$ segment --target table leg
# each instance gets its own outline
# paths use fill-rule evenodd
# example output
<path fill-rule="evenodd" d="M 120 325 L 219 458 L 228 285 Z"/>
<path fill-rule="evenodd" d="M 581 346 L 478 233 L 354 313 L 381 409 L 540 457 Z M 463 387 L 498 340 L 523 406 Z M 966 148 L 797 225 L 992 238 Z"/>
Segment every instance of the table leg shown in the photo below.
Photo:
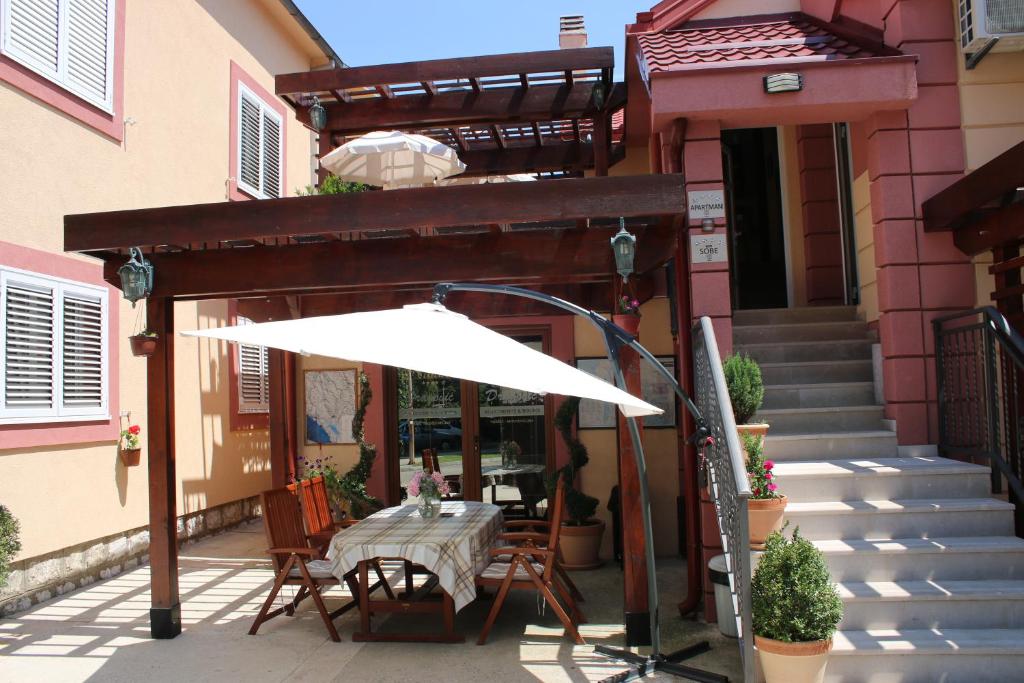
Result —
<path fill-rule="evenodd" d="M 371 609 L 369 593 L 368 565 L 370 561 L 364 560 L 359 563 L 359 592 L 360 598 L 359 602 L 361 625 L 361 631 L 365 634 L 369 634 L 371 629 Z"/>
<path fill-rule="evenodd" d="M 461 639 L 455 631 L 454 624 L 455 611 L 453 599 L 447 591 L 442 590 L 443 596 L 443 606 L 442 604 L 444 627 L 444 638 Z"/>

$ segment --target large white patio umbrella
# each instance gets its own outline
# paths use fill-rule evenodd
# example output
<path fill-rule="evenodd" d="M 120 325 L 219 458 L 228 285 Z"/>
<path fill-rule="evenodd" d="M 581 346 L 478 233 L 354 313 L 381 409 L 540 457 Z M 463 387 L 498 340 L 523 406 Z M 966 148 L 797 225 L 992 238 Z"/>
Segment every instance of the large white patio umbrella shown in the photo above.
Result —
<path fill-rule="evenodd" d="M 348 142 L 329 153 L 320 160 L 320 165 L 343 180 L 363 183 L 390 189 L 401 187 L 412 187 L 432 184 L 438 180 L 462 173 L 466 167 L 459 159 L 454 149 L 426 136 L 395 131 L 375 131 Z"/>
<path fill-rule="evenodd" d="M 426 303 L 394 309 L 298 319 L 184 332 L 188 336 L 205 337 L 296 352 L 386 365 L 480 382 L 536 393 L 575 396 L 617 404 L 624 415 L 630 417 L 660 414 L 662 410 L 608 383 L 472 321 L 464 315 L 448 310 L 442 305 Z"/>

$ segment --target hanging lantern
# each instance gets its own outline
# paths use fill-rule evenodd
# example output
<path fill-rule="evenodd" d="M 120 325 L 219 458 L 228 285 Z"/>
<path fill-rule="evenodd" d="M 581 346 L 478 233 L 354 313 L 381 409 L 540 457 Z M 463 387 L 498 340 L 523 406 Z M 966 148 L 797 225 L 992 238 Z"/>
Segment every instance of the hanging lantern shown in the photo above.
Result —
<path fill-rule="evenodd" d="M 133 309 L 138 300 L 146 298 L 152 293 L 154 269 L 151 263 L 144 258 L 139 248 L 133 247 L 130 250 L 130 260 L 118 269 L 118 273 L 124 298 L 132 303 Z"/>
<path fill-rule="evenodd" d="M 318 131 L 322 130 L 326 127 L 327 119 L 327 113 L 325 108 L 315 94 L 312 98 L 312 104 L 309 108 L 309 113 L 311 125 Z"/>
<path fill-rule="evenodd" d="M 620 230 L 612 237 L 610 241 L 613 251 L 617 272 L 623 277 L 623 282 L 627 282 L 629 277 L 634 271 L 634 264 L 636 248 L 636 237 L 626 231 L 624 218 L 620 218 Z"/>

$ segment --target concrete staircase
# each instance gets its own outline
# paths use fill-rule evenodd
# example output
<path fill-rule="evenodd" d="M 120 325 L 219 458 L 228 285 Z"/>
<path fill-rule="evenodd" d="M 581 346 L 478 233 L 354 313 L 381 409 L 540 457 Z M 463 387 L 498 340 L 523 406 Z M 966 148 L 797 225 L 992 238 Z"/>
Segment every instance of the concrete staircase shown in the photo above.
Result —
<path fill-rule="evenodd" d="M 837 636 L 825 679 L 831 682 L 1003 681 L 1024 680 L 1024 540 L 1014 536 L 1012 505 L 991 497 L 988 468 L 942 458 L 900 456 L 895 436 L 883 420 L 882 407 L 875 404 L 871 352 L 874 336 L 852 307 L 817 307 L 809 308 L 737 311 L 734 315 L 734 347 L 760 362 L 766 387 L 764 405 L 758 417 L 771 424 L 765 455 L 776 462 L 777 482 L 790 499 L 786 518 L 823 551 L 846 606 Z"/>

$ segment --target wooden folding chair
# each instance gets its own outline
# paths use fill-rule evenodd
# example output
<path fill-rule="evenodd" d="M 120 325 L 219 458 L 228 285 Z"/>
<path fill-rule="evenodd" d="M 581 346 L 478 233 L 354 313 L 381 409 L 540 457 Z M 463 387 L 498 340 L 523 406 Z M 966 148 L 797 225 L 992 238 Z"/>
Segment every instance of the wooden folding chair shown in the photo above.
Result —
<path fill-rule="evenodd" d="M 542 595 L 564 626 L 567 634 L 571 636 L 577 644 L 585 644 L 575 624 L 585 621 L 569 591 L 562 585 L 555 573 L 558 542 L 563 512 L 561 503 L 564 499 L 564 481 L 559 479 L 556 492 L 556 501 L 551 513 L 550 533 L 546 536 L 529 532 L 503 534 L 504 540 L 521 540 L 523 545 L 491 548 L 490 555 L 494 559 L 483 572 L 476 577 L 476 585 L 481 588 L 499 586 L 494 603 L 478 639 L 478 645 L 484 644 L 510 590 L 536 590 Z M 546 544 L 540 548 L 533 539 L 540 535 Z M 556 597 L 556 592 L 569 608 L 570 615 Z M 505 562 L 499 558 L 511 558 Z"/>
<path fill-rule="evenodd" d="M 432 474 L 433 472 L 441 473 L 445 481 L 449 486 L 449 493 L 445 498 L 451 500 L 461 500 L 462 496 L 462 477 L 459 475 L 444 475 L 441 471 L 438 456 L 438 452 L 436 448 L 428 448 L 422 450 L 422 455 L 423 469 Z"/>
<path fill-rule="evenodd" d="M 299 495 L 308 538 L 311 544 L 318 549 L 321 557 L 326 557 L 329 549 L 330 543 L 336 533 L 357 524 L 357 519 L 335 520 L 332 513 L 326 483 L 323 477 L 314 477 L 288 486 L 289 490 L 296 489 Z M 378 580 L 390 600 L 394 599 L 394 595 L 378 561 L 374 561 L 372 565 Z"/>

